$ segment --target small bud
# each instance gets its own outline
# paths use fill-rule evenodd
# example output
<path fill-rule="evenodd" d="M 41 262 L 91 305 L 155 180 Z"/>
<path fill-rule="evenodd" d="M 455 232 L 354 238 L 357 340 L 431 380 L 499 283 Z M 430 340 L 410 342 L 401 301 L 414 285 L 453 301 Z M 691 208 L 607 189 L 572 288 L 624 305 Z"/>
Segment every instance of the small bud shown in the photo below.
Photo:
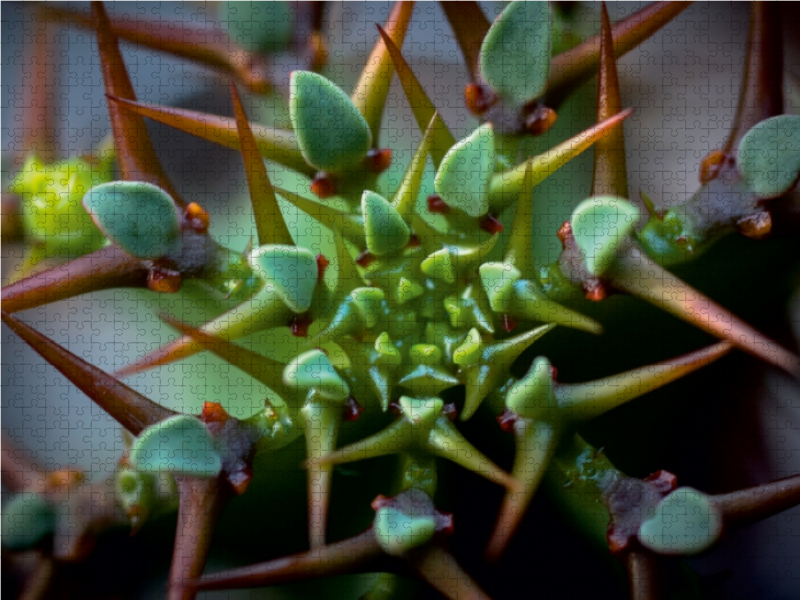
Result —
<path fill-rule="evenodd" d="M 557 113 L 549 107 L 542 106 L 537 109 L 526 117 L 526 129 L 529 134 L 533 136 L 540 136 L 547 132 L 555 123 L 557 119 Z"/>
<path fill-rule="evenodd" d="M 700 176 L 700 182 L 704 185 L 715 179 L 720 172 L 726 161 L 731 160 L 731 156 L 726 152 L 721 150 L 713 151 L 703 159 L 701 163 Z"/>
<path fill-rule="evenodd" d="M 366 161 L 369 169 L 372 173 L 379 174 L 386 170 L 390 166 L 392 158 L 392 151 L 389 149 L 371 149 L 367 154 Z"/>
<path fill-rule="evenodd" d="M 321 199 L 325 199 L 335 195 L 337 192 L 335 183 L 333 177 L 326 172 L 320 171 L 315 176 L 310 186 L 311 192 Z"/>
<path fill-rule="evenodd" d="M 147 286 L 150 290 L 161 293 L 176 293 L 182 288 L 182 277 L 179 271 L 155 264 L 148 270 Z"/>
<path fill-rule="evenodd" d="M 492 214 L 487 214 L 480 219 L 480 228 L 485 231 L 492 235 L 498 234 L 503 231 L 504 227 L 500 221 Z"/>
<path fill-rule="evenodd" d="M 433 214 L 442 214 L 444 215 L 450 213 L 450 208 L 442 199 L 439 195 L 434 194 L 427 197 L 427 207 L 429 212 Z"/>
<path fill-rule="evenodd" d="M 207 233 L 210 223 L 210 215 L 198 204 L 192 201 L 186 208 L 184 212 L 184 219 L 190 229 L 191 229 L 198 233 Z"/>

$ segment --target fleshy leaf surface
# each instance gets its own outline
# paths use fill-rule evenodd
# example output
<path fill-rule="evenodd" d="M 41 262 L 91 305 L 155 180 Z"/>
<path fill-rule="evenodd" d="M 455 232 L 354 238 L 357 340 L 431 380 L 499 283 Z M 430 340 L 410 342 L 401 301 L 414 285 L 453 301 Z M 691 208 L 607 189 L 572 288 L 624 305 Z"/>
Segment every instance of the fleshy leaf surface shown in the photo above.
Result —
<path fill-rule="evenodd" d="M 103 234 L 129 254 L 140 259 L 154 259 L 163 256 L 175 248 L 180 239 L 180 219 L 174 201 L 165 191 L 151 184 L 140 182 L 113 182 L 96 186 L 83 197 L 83 204 Z"/>
<path fill-rule="evenodd" d="M 266 1 L 228 2 L 222 3 L 221 19 L 229 34 L 239 47 L 254 52 L 270 53 L 284 49 L 291 39 L 294 23 L 292 6 L 289 2 L 282 0 Z"/>
<path fill-rule="evenodd" d="M 638 208 L 626 200 L 611 196 L 598 196 L 587 199 L 576 207 L 571 220 L 572 231 L 578 246 L 584 254 L 588 271 L 594 276 L 601 276 L 615 260 L 617 250 L 623 241 L 632 234 L 640 216 Z"/>
<path fill-rule="evenodd" d="M 345 400 L 350 394 L 350 388 L 337 372 L 324 352 L 316 349 L 304 353 L 298 356 L 284 368 L 283 380 L 286 385 L 299 389 L 306 389 L 315 388 L 322 397 L 332 400 Z"/>
<path fill-rule="evenodd" d="M 708 549 L 719 539 L 723 529 L 723 518 L 709 496 L 693 488 L 683 487 L 675 490 L 663 499 L 655 508 L 655 514 L 643 521 L 638 532 L 638 538 L 643 546 L 660 554 L 675 555 L 687 555 L 696 554 Z"/>
<path fill-rule="evenodd" d="M 295 312 L 300 313 L 307 311 L 311 305 L 318 278 L 318 270 L 315 256 L 308 249 L 287 245 L 268 245 L 255 249 L 251 254 L 251 264 L 258 275 L 273 285 L 278 293 L 290 309 Z"/>
<path fill-rule="evenodd" d="M 738 150 L 738 163 L 741 174 L 760 198 L 772 198 L 782 195 L 791 189 L 800 175 L 800 115 L 779 115 L 765 120 L 757 124 L 743 137 Z"/>
<path fill-rule="evenodd" d="M 447 205 L 463 211 L 471 217 L 479 217 L 487 213 L 489 207 L 488 192 L 495 165 L 494 132 L 490 123 L 477 128 L 471 135 L 457 143 L 446 153 L 435 177 L 435 190 Z"/>
<path fill-rule="evenodd" d="M 305 71 L 294 71 L 290 81 L 290 117 L 303 155 L 309 164 L 321 170 L 338 173 L 354 167 L 363 160 L 371 145 L 372 136 L 367 122 L 343 91 L 333 83 L 321 75 Z"/>
<path fill-rule="evenodd" d="M 377 256 L 382 256 L 387 254 L 399 252 L 408 244 L 411 233 L 410 229 L 396 209 L 386 199 L 374 192 L 365 190 L 361 199 L 367 246 L 370 252 Z"/>
<path fill-rule="evenodd" d="M 516 105 L 521 105 L 540 96 L 545 90 L 550 69 L 551 47 L 550 14 L 549 3 L 518 0 L 508 5 L 489 30 L 482 44 L 480 55 L 481 73 L 491 87 L 506 100 Z"/>
<path fill-rule="evenodd" d="M 137 470 L 147 472 L 170 472 L 183 475 L 208 478 L 219 474 L 222 468 L 222 458 L 215 442 L 205 425 L 198 419 L 189 415 L 176 415 L 147 428 L 136 440 L 130 451 L 130 460 Z"/>

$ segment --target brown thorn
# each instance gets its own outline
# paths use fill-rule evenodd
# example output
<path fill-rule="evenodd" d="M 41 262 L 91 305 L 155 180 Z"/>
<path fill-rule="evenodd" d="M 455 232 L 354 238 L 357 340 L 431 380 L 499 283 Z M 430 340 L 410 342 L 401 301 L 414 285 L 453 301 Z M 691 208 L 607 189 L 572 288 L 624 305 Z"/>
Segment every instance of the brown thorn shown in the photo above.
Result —
<path fill-rule="evenodd" d="M 185 208 L 185 203 L 169 181 L 161 166 L 142 117 L 115 102 L 109 97 L 108 107 L 110 120 L 113 132 L 117 161 L 124 181 L 141 181 L 153 184 L 167 192 L 180 207 Z M 120 51 L 118 41 L 102 3 L 96 0 L 92 5 L 92 16 L 96 27 L 101 67 L 106 94 L 130 100 L 136 100 L 135 93 Z"/>
<path fill-rule="evenodd" d="M 127 254 L 115 246 L 107 246 L 92 253 L 17 281 L 3 288 L 1 294 L 3 311 L 12 313 L 33 308 L 90 292 L 123 287 L 145 288 L 147 284 L 148 269 L 141 261 Z"/>
<path fill-rule="evenodd" d="M 715 495 L 713 499 L 723 516 L 726 526 L 741 527 L 766 519 L 800 504 L 800 475 L 796 475 L 776 481 L 725 494 Z"/>
<path fill-rule="evenodd" d="M 628 199 L 627 173 L 623 124 L 621 123 L 611 129 L 595 143 L 593 172 L 592 195 L 612 195 Z M 601 122 L 622 111 L 622 106 L 610 23 L 606 6 L 604 1 L 601 6 L 602 14 L 602 22 L 597 100 L 597 123 Z"/>
<path fill-rule="evenodd" d="M 752 10 L 745 71 L 743 75 L 743 83 L 731 131 L 723 148 L 726 152 L 730 152 L 736 148 L 746 132 L 760 121 L 782 114 L 784 101 L 783 92 L 783 43 L 781 23 L 778 4 L 773 6 L 768 3 L 756 2 L 751 5 Z"/>
<path fill-rule="evenodd" d="M 235 83 L 231 81 L 231 93 L 239 139 L 239 144 L 246 172 L 246 176 L 251 199 L 259 246 L 270 244 L 292 244 L 293 240 L 280 209 L 275 193 L 258 149 L 256 141 L 250 128 L 242 102 Z"/>
<path fill-rule="evenodd" d="M 448 2 L 443 0 L 440 5 L 455 34 L 456 40 L 465 60 L 471 81 L 478 82 L 479 78 L 479 60 L 481 45 L 491 25 L 476 1 Z"/>
<path fill-rule="evenodd" d="M 207 575 L 191 585 L 196 591 L 248 588 L 280 584 L 363 571 L 383 554 L 371 527 L 363 533 L 337 543 L 323 546 L 312 551 L 277 559 L 263 563 Z"/>
<path fill-rule="evenodd" d="M 26 41 L 26 53 L 28 60 L 28 68 L 24 71 L 32 81 L 23 81 L 25 92 L 25 131 L 22 150 L 25 154 L 32 152 L 45 162 L 52 162 L 58 158 L 56 145 L 57 131 L 53 124 L 54 111 L 52 105 L 57 95 L 57 87 L 52 72 L 53 58 L 48 57 L 56 54 L 56 40 L 47 36 L 47 23 L 41 6 L 33 5 L 30 16 L 35 33 Z"/>
<path fill-rule="evenodd" d="M 658 565 L 658 557 L 653 553 L 639 547 L 628 550 L 622 558 L 628 577 L 631 600 L 657 600 L 662 597 Z"/>
<path fill-rule="evenodd" d="M 119 423 L 136 436 L 145 428 L 177 413 L 159 405 L 138 393 L 113 377 L 75 355 L 22 322 L 2 311 L 2 321 L 7 325 L 49 363 L 53 366 Z"/>
<path fill-rule="evenodd" d="M 600 34 L 553 58 L 551 65 L 551 75 L 546 96 L 546 105 L 557 109 L 570 93 L 595 74 L 600 61 Z M 612 26 L 615 56 L 619 58 L 648 38 L 668 23 L 689 6 L 691 2 L 663 2 L 654 2 Z"/>
<path fill-rule="evenodd" d="M 175 478 L 180 496 L 176 536 L 169 577 L 167 600 L 193 600 L 198 591 L 184 584 L 189 580 L 194 580 L 202 575 L 215 525 L 220 512 L 231 496 L 231 492 L 220 477 L 209 479 L 182 476 Z"/>

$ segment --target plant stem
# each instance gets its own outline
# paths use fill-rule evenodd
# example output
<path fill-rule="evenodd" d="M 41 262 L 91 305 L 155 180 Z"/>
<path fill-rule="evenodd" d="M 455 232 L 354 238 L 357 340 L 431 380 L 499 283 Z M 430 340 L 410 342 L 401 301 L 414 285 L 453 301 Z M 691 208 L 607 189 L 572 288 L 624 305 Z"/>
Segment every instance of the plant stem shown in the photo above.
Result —
<path fill-rule="evenodd" d="M 113 377 L 75 355 L 22 322 L 2 311 L 2 321 L 6 324 L 50 364 L 56 368 L 68 379 L 131 433 L 138 435 L 143 429 L 175 414 L 174 412 L 155 403 L 122 383 Z"/>

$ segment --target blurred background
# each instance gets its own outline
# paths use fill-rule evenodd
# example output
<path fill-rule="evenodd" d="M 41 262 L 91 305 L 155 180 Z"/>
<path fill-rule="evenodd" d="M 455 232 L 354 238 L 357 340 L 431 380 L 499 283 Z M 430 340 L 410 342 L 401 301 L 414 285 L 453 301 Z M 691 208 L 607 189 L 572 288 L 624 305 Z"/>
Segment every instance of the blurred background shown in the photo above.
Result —
<path fill-rule="evenodd" d="M 677 473 L 680 483 L 717 493 L 794 474 L 800 467 L 800 388 L 794 381 L 739 354 L 593 423 L 585 435 L 631 475 L 642 476 L 662 468 Z M 684 201 L 699 187 L 699 161 L 722 143 L 735 109 L 742 74 L 748 27 L 747 3 L 695 3 L 647 42 L 618 61 L 623 104 L 637 109 L 625 124 L 631 194 L 636 202 L 642 189 L 661 206 Z M 4 327 L 2 331 L 2 427 L 32 458 L 53 469 L 74 465 L 97 474 L 111 470 L 123 447 L 119 427 Z M 23 312 L 21 318 L 71 351 L 110 373 L 175 336 L 156 316 L 162 310 L 189 322 L 199 322 L 209 307 L 190 289 L 167 299 L 145 291 L 114 290 Z M 726 239 L 679 275 L 789 348 L 797 348 L 800 273 L 779 244 Z M 551 357 L 563 381 L 578 381 L 652 362 L 707 343 L 705 335 L 623 298 L 613 298 L 603 305 L 580 307 L 610 324 L 607 337 L 589 340 L 566 331 L 535 350 Z M 736 534 L 707 556 L 691 561 L 698 572 L 712 577 L 709 589 L 722 598 L 797 598 L 800 591 L 800 510 L 790 511 Z M 223 245 L 242 250 L 254 232 L 239 154 L 149 121 L 148 125 L 166 172 L 187 201 L 197 201 L 212 214 L 212 233 Z M 594 596 L 626 598 L 625 588 L 568 529 L 550 517 L 555 509 L 539 497 L 510 552 L 516 558 L 491 570 L 476 564 L 489 590 L 522 586 L 521 568 L 551 580 L 568 598 L 591 589 Z M 51 94 L 60 129 L 58 141 L 63 157 L 94 149 L 108 132 L 108 117 L 94 35 L 85 27 L 54 24 L 48 29 L 55 75 Z M 447 21 L 437 3 L 419 2 L 402 51 L 458 139 L 477 124 L 462 105 L 466 70 Z M 152 399 L 176 409 L 198 413 L 197 397 L 220 402 L 235 416 L 247 417 L 263 405 L 264 389 L 206 352 L 183 362 L 135 376 L 125 382 Z M 232 115 L 227 77 L 165 54 L 120 42 L 139 101 L 183 107 L 214 114 Z M 4 2 L 0 5 L 2 24 L 2 138 L 4 182 L 20 167 L 20 128 L 24 122 L 25 43 L 29 35 L 30 3 Z M 378 35 L 373 24 L 387 21 L 389 2 L 327 2 L 324 35 L 331 55 L 324 74 L 349 91 Z M 536 188 L 533 201 L 539 218 L 530 242 L 541 266 L 554 261 L 560 249 L 555 232 L 590 188 L 592 151 L 586 152 Z M 395 78 L 385 116 L 383 146 L 392 146 L 395 159 L 382 184 L 392 190 L 421 137 Z M 110 2 L 105 5 L 111 16 L 215 25 L 218 5 L 198 2 Z M 582 130 L 594 121 L 595 80 L 563 106 L 554 129 L 529 143 L 528 151 L 538 153 Z M 261 97 L 247 94 L 244 102 L 253 121 L 286 124 L 285 100 L 278 93 Z M 784 5 L 787 71 L 798 73 L 798 13 Z M 283 598 L 317 594 L 303 583 L 293 588 L 212 595 L 207 597 Z M 592 36 L 599 28 L 599 4 L 578 4 L 574 9 L 576 30 Z M 19 244 L 2 244 L 2 284 L 16 277 L 23 250 Z M 331 244 L 325 232 L 309 221 L 302 241 L 322 253 Z M 609 3 L 612 22 L 640 9 L 644 2 Z M 277 331 L 251 342 L 267 348 L 286 332 Z M 796 107 L 799 90 L 787 79 L 787 105 Z M 502 9 L 503 3 L 481 3 L 490 20 Z M 232 556 L 215 556 L 208 569 L 236 562 Z M 59 7 L 88 13 L 88 3 L 58 3 Z M 139 582 L 143 593 L 158 597 L 162 589 Z M 270 177 L 293 179 L 293 173 L 275 168 Z M 473 505 L 492 513 L 492 497 Z M 465 565 L 478 561 L 463 548 Z M 490 528 L 493 516 L 475 528 Z M 136 546 L 145 553 L 147 537 Z"/>

